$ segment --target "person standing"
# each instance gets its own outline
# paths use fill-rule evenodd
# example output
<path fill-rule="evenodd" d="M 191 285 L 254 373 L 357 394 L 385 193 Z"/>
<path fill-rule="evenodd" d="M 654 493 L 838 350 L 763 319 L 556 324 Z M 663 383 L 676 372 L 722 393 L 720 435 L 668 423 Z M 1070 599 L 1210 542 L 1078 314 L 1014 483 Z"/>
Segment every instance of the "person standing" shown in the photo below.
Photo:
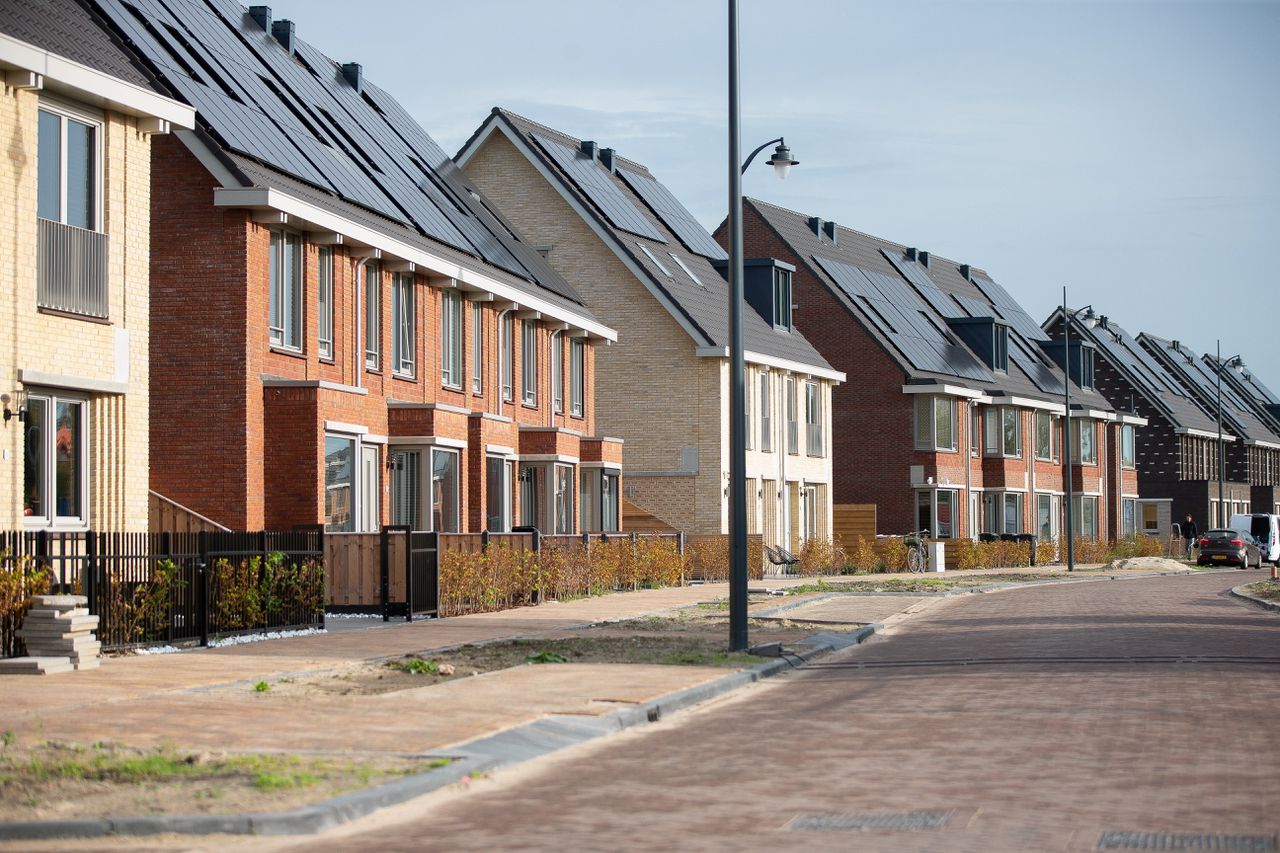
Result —
<path fill-rule="evenodd" d="M 1182 531 L 1185 541 L 1187 559 L 1191 559 L 1193 545 L 1198 534 L 1197 528 L 1193 520 L 1192 514 L 1188 513 L 1182 526 Z"/>

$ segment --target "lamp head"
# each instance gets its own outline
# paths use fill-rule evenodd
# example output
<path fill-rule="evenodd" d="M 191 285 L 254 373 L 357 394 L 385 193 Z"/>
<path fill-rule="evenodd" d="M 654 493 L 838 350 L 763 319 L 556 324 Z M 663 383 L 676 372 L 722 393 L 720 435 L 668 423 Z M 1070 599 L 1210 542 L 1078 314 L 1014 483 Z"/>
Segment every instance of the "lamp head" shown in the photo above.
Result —
<path fill-rule="evenodd" d="M 773 154 L 767 163 L 773 166 L 777 174 L 780 179 L 785 179 L 792 166 L 797 165 L 799 161 L 793 159 L 789 148 L 786 146 L 784 141 L 780 140 Z"/>

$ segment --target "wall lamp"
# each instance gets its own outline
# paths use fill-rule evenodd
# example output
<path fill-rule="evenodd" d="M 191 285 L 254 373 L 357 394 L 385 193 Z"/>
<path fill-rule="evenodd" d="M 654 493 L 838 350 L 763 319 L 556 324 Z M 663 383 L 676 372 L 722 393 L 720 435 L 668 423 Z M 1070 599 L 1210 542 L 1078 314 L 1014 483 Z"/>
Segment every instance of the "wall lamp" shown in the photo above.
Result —
<path fill-rule="evenodd" d="M 16 417 L 20 422 L 24 422 L 26 411 L 24 399 L 25 399 L 25 392 L 16 390 L 15 394 L 17 398 L 17 407 L 15 412 L 10 406 L 14 399 L 8 394 L 0 394 L 0 403 L 3 407 L 3 418 L 6 424 L 12 419 Z"/>

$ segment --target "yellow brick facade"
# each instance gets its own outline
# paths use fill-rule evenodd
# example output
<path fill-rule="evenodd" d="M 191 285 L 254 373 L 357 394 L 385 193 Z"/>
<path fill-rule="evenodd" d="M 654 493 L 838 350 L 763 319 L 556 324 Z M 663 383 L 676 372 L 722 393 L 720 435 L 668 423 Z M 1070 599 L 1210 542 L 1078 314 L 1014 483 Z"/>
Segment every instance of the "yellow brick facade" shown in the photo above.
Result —
<path fill-rule="evenodd" d="M 464 165 L 469 176 L 533 245 L 551 246 L 547 261 L 584 297 L 591 311 L 619 332 L 617 344 L 596 349 L 597 433 L 625 438 L 627 465 L 624 498 L 690 535 L 728 532 L 728 359 L 696 356 L 696 342 L 506 137 L 494 132 Z M 821 530 L 830 531 L 830 382 L 818 379 L 823 388 L 826 451 L 822 457 L 792 456 L 780 462 L 778 450 L 786 451 L 781 391 L 775 392 L 774 453 L 748 452 L 748 478 L 758 486 L 764 478 L 780 479 L 785 464 L 785 481 L 819 483 L 826 502 L 819 512 Z M 780 542 L 785 530 L 780 509 L 775 515 L 777 532 L 765 541 Z M 758 508 L 748 512 L 749 522 L 763 517 Z"/>
<path fill-rule="evenodd" d="M 5 87 L 0 102 L 0 140 L 5 156 L 0 159 L 0 302 L 3 309 L 5 346 L 0 347 L 0 394 L 47 391 L 87 400 L 86 432 L 88 487 L 84 496 L 89 528 L 104 530 L 146 530 L 148 522 L 148 329 L 150 137 L 138 130 L 138 118 L 84 106 L 85 115 L 100 121 L 101 229 L 108 235 L 109 313 L 107 323 L 44 312 L 37 307 L 38 238 L 37 223 L 38 111 L 42 99 L 54 100 L 47 92 Z M 24 525 L 24 473 L 25 425 L 14 419 L 0 425 L 0 528 L 17 529 Z M 57 98 L 58 105 L 76 110 L 75 101 Z"/>

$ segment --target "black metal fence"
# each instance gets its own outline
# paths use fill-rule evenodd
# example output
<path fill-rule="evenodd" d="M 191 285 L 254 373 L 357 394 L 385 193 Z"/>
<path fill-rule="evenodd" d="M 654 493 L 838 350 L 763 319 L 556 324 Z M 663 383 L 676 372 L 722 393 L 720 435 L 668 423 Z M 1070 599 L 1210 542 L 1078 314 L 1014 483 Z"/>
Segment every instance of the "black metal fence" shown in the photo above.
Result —
<path fill-rule="evenodd" d="M 324 579 L 323 529 L 318 527 L 286 532 L 123 533 L 91 531 L 70 533 L 41 531 L 1 533 L 0 624 L 0 657 L 23 653 L 16 631 L 26 610 L 22 603 L 31 593 L 43 591 L 32 586 L 32 567 L 47 568 L 49 591 L 87 595 L 90 611 L 100 617 L 97 633 L 106 650 L 166 643 L 208 645 L 211 639 L 260 631 L 323 627 Z"/>

